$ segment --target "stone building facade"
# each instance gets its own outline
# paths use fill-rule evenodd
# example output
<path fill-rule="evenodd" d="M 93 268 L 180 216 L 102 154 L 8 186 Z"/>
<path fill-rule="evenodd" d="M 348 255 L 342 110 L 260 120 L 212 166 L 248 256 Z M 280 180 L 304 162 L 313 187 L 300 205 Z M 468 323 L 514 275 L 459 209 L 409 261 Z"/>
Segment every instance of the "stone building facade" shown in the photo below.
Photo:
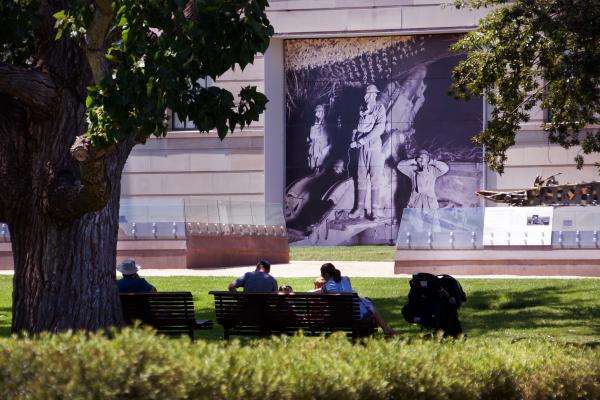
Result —
<path fill-rule="evenodd" d="M 146 144 L 135 147 L 125 167 L 122 184 L 122 205 L 131 209 L 149 208 L 144 219 L 147 224 L 155 217 L 155 210 L 171 207 L 180 211 L 167 211 L 160 223 L 170 224 L 167 229 L 146 226 L 149 236 L 173 235 L 167 240 L 151 242 L 119 241 L 120 256 L 133 255 L 150 248 L 160 257 L 170 253 L 167 264 L 181 268 L 186 265 L 186 244 L 179 235 L 185 229 L 174 224 L 187 221 L 182 203 L 199 204 L 223 203 L 242 204 L 251 202 L 284 205 L 288 183 L 286 179 L 286 97 L 285 50 L 287 40 L 367 37 L 428 36 L 459 34 L 474 29 L 487 10 L 459 10 L 435 0 L 270 0 L 268 14 L 275 31 L 268 51 L 243 70 L 235 69 L 218 78 L 214 84 L 236 93 L 244 86 L 253 85 L 269 97 L 268 108 L 260 120 L 241 132 L 235 132 L 222 141 L 213 133 L 197 133 L 190 124 L 172 118 L 170 131 L 166 138 L 150 138 Z M 482 167 L 480 188 L 495 190 L 510 190 L 530 186 L 536 175 L 547 176 L 561 172 L 560 182 L 577 182 L 599 179 L 594 162 L 600 161 L 600 157 L 587 157 L 583 170 L 576 170 L 573 159 L 580 149 L 565 150 L 558 146 L 549 144 L 541 128 L 546 113 L 539 109 L 532 112 L 531 121 L 523 126 L 514 146 L 510 149 L 504 174 L 500 175 Z M 9 243 L 0 232 L 0 267 L 9 268 L 11 264 Z M 135 236 L 136 227 L 130 224 L 136 219 L 123 220 L 124 237 Z M 486 107 L 481 100 L 481 127 L 485 123 Z M 267 223 L 264 214 L 257 219 Z M 147 264 L 155 265 L 151 256 Z"/>
<path fill-rule="evenodd" d="M 168 202 L 177 199 L 187 199 L 283 203 L 285 190 L 285 139 L 286 126 L 284 60 L 284 41 L 291 39 L 462 33 L 473 29 L 486 10 L 457 10 L 452 6 L 429 0 L 271 0 L 268 15 L 276 31 L 266 56 L 258 56 L 254 64 L 243 70 L 234 70 L 217 79 L 215 84 L 236 92 L 245 85 L 255 85 L 268 96 L 270 101 L 266 112 L 257 123 L 242 132 L 237 132 L 220 141 L 214 133 L 200 135 L 191 128 L 173 127 L 167 137 L 162 139 L 150 139 L 146 145 L 135 148 L 126 166 L 122 184 L 124 201 L 138 203 Z M 510 150 L 505 173 L 500 175 L 485 169 L 482 184 L 486 189 L 510 190 L 531 185 L 536 175 L 548 175 L 561 172 L 560 182 L 575 182 L 597 179 L 597 171 L 593 164 L 599 157 L 587 157 L 583 170 L 575 169 L 573 159 L 579 150 L 575 148 L 567 151 L 558 146 L 549 144 L 541 128 L 545 115 L 544 110 L 533 110 L 531 121 L 523 126 L 516 145 Z"/>

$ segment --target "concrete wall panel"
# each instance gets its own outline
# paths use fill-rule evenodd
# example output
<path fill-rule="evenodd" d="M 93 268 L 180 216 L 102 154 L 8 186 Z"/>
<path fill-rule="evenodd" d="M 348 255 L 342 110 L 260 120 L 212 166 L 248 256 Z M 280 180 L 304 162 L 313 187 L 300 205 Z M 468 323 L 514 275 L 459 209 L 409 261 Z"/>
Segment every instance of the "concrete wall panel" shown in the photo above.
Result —
<path fill-rule="evenodd" d="M 187 196 L 211 194 L 216 195 L 225 195 L 262 194 L 264 190 L 264 175 L 262 171 L 256 172 L 250 172 L 246 171 L 238 172 L 226 171 L 228 172 L 201 172 L 179 173 L 150 173 L 128 174 L 122 178 L 122 196 L 137 196 L 144 195 L 149 196 L 172 195 Z"/>

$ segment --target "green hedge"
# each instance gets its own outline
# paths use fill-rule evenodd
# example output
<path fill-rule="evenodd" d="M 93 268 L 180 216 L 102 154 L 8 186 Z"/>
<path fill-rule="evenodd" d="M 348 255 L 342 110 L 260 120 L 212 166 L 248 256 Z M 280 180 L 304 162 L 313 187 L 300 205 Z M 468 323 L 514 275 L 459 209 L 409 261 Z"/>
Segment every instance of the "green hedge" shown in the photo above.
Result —
<path fill-rule="evenodd" d="M 175 340 L 158 337 L 143 330 L 126 330 L 111 339 L 98 335 L 68 334 L 42 336 L 35 339 L 0 339 L 0 398 L 13 399 L 304 399 L 319 398 L 351 400 L 360 399 L 600 399 L 600 349 L 571 346 L 555 342 L 523 340 L 515 343 L 499 340 L 470 339 L 463 342 L 410 341 L 373 339 L 360 344 L 353 344 L 344 337 L 334 335 L 329 338 L 277 338 L 241 344 L 237 342 L 190 342 L 185 339 Z"/>

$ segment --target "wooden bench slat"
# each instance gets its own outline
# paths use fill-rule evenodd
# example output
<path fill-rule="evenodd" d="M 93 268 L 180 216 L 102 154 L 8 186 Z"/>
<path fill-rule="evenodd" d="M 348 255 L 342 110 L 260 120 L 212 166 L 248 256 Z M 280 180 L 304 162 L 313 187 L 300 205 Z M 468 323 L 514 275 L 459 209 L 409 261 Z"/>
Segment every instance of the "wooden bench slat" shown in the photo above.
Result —
<path fill-rule="evenodd" d="M 374 331 L 374 325 L 364 331 L 357 329 L 360 316 L 358 297 L 355 293 L 337 294 L 305 293 L 284 294 L 266 293 L 238 293 L 211 291 L 214 297 L 217 322 L 224 327 L 226 338 L 230 335 L 253 335 L 292 334 L 300 330 L 310 335 L 315 335 L 337 331 L 343 331 L 356 337 L 364 333 L 369 334 Z"/>
<path fill-rule="evenodd" d="M 158 293 L 137 293 L 133 294 L 129 293 L 120 295 L 122 306 L 124 319 L 126 323 L 132 323 L 135 319 L 153 327 L 160 333 L 174 336 L 177 335 L 188 334 L 193 340 L 193 331 L 196 329 L 212 329 L 212 321 L 204 321 L 200 323 L 196 320 L 192 294 L 189 292 L 160 292 Z"/>

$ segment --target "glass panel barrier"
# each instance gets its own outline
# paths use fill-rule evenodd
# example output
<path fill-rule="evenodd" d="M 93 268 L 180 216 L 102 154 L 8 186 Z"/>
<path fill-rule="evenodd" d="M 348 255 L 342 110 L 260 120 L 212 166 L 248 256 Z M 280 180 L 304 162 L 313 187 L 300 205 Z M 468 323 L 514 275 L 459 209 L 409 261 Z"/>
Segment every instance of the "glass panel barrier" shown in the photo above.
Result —
<path fill-rule="evenodd" d="M 483 226 L 484 208 L 454 208 L 432 209 L 428 210 L 406 208 L 403 212 L 397 239 L 397 249 L 478 249 L 483 248 Z"/>
<path fill-rule="evenodd" d="M 404 209 L 402 217 L 397 242 L 397 249 L 482 249 L 484 208 L 449 208 L 436 210 Z M 566 206 L 564 207 L 554 207 L 553 214 L 552 241 L 552 247 L 557 249 L 600 248 L 600 207 L 586 206 Z"/>
<path fill-rule="evenodd" d="M 154 239 L 184 239 L 189 231 L 208 234 L 229 234 L 283 236 L 287 235 L 282 204 L 245 201 L 231 201 L 191 199 L 173 199 L 121 198 L 119 214 L 119 240 Z M 11 241 L 7 223 L 0 222 L 0 243 Z"/>
<path fill-rule="evenodd" d="M 282 204 L 258 202 L 254 201 L 234 201 L 191 199 L 185 199 L 184 204 L 185 220 L 188 232 L 199 234 L 221 234 L 287 236 Z"/>
<path fill-rule="evenodd" d="M 154 200 L 125 198 L 121 200 L 119 218 L 119 239 L 183 239 L 189 233 L 216 235 L 228 234 L 251 235 L 268 235 L 285 236 L 285 223 L 281 204 L 267 204 L 258 202 L 229 201 L 194 199 L 158 199 Z"/>
<path fill-rule="evenodd" d="M 120 203 L 119 218 L 119 239 L 177 239 L 185 237 L 185 228 L 184 207 L 182 199 L 150 199 L 122 198 Z"/>
<path fill-rule="evenodd" d="M 599 248 L 600 230 L 600 207 L 591 206 L 587 207 L 583 206 L 567 206 L 563 207 L 554 207 L 554 219 L 552 237 L 552 244 L 553 248 L 575 249 L 580 248 Z"/>
<path fill-rule="evenodd" d="M 212 223 L 223 224 L 250 225 L 268 225 L 285 226 L 282 206 L 281 204 L 250 201 L 228 201 L 214 200 L 186 199 L 184 202 L 184 212 L 186 222 Z"/>

